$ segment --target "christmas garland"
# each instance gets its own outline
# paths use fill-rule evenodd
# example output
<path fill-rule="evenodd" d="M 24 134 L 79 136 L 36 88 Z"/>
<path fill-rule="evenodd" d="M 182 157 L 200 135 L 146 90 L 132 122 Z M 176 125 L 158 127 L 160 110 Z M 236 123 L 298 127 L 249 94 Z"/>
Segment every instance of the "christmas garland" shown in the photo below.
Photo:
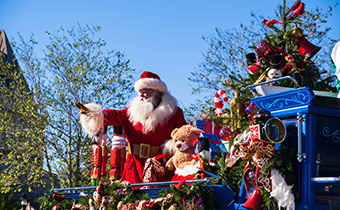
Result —
<path fill-rule="evenodd" d="M 166 207 L 176 206 L 176 209 L 183 209 L 190 202 L 194 204 L 197 209 L 215 209 L 215 202 L 214 198 L 215 198 L 213 190 L 208 187 L 203 182 L 199 182 L 191 185 L 184 185 L 180 188 L 179 189 L 174 186 L 170 186 L 170 189 L 164 189 L 159 192 L 159 195 L 164 196 L 170 193 L 174 195 L 174 202 L 170 205 L 172 206 L 165 206 L 167 210 L 168 208 Z"/>
<path fill-rule="evenodd" d="M 102 199 L 105 195 L 109 197 L 109 203 L 105 205 L 108 210 L 113 209 L 122 209 L 126 210 L 135 209 L 138 207 L 142 207 L 142 209 L 154 210 L 165 209 L 173 209 L 171 210 L 180 209 L 215 209 L 214 191 L 204 182 L 199 182 L 188 185 L 184 184 L 179 188 L 172 184 L 169 188 L 159 190 L 157 198 L 152 198 L 146 193 L 137 189 L 133 189 L 131 185 L 118 181 L 104 184 L 103 190 L 99 193 Z M 77 202 L 86 206 L 90 198 L 87 197 Z M 97 208 L 101 204 L 97 202 Z"/>

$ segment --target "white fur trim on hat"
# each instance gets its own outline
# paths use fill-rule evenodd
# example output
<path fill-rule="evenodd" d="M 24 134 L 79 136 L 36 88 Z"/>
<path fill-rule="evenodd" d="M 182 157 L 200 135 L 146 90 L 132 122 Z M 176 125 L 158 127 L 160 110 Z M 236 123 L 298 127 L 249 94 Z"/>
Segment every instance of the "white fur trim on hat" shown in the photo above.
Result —
<path fill-rule="evenodd" d="M 135 85 L 135 89 L 139 94 L 141 89 L 152 89 L 157 90 L 161 92 L 166 93 L 167 92 L 167 88 L 166 84 L 162 81 L 158 79 L 152 78 L 142 78 L 137 81 L 136 81 Z"/>

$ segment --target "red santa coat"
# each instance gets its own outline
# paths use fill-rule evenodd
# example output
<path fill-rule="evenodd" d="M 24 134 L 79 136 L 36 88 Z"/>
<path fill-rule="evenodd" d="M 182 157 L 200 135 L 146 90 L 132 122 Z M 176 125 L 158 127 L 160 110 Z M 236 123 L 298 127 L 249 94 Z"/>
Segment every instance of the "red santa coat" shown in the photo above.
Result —
<path fill-rule="evenodd" d="M 171 139 L 171 133 L 174 128 L 178 128 L 186 124 L 183 113 L 182 109 L 178 107 L 171 113 L 164 123 L 157 124 L 157 126 L 147 133 L 143 132 L 143 127 L 141 123 L 134 123 L 129 120 L 128 111 L 129 107 L 122 110 L 118 110 L 108 109 L 104 110 L 104 126 L 123 126 L 124 131 L 127 139 L 130 145 L 143 143 L 144 144 L 150 144 L 150 146 L 161 146 L 166 140 Z M 122 177 L 122 180 L 125 180 L 131 183 L 141 183 L 143 179 L 142 177 L 143 173 L 144 165 L 147 158 L 140 158 L 138 155 L 128 154 Z"/>

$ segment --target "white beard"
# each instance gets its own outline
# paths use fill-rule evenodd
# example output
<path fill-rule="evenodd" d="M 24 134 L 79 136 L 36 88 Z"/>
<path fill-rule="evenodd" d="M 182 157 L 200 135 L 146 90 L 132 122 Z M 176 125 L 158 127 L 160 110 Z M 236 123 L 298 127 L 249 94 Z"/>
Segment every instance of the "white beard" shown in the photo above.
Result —
<path fill-rule="evenodd" d="M 130 109 L 132 110 L 134 109 L 138 110 L 138 112 L 133 114 L 137 114 L 139 121 L 139 122 L 143 122 L 147 120 L 150 114 L 154 109 L 153 100 L 154 100 L 153 98 L 145 99 L 139 96 L 138 96 L 132 100 Z"/>
<path fill-rule="evenodd" d="M 154 99 L 142 100 L 140 96 L 135 97 L 131 102 L 130 106 L 128 110 L 129 121 L 135 126 L 138 122 L 142 124 L 143 128 L 143 133 L 147 133 L 153 130 L 158 126 L 165 124 L 169 117 L 174 114 L 177 108 L 177 103 L 175 99 L 168 93 L 164 93 L 161 103 L 154 109 Z"/>

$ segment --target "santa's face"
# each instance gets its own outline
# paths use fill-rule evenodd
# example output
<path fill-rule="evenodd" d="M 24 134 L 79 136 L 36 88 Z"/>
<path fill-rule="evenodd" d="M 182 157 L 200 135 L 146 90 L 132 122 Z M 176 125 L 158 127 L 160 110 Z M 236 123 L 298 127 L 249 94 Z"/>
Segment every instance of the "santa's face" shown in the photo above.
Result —
<path fill-rule="evenodd" d="M 155 96 L 156 91 L 152 89 L 142 89 L 138 92 L 140 92 L 140 96 L 142 100 L 151 98 Z"/>
<path fill-rule="evenodd" d="M 144 102 L 148 102 L 153 104 L 153 109 L 157 107 L 161 101 L 161 95 L 162 95 L 159 91 L 152 89 L 142 89 L 138 92 L 140 92 L 140 94 L 139 96 L 141 101 Z"/>

